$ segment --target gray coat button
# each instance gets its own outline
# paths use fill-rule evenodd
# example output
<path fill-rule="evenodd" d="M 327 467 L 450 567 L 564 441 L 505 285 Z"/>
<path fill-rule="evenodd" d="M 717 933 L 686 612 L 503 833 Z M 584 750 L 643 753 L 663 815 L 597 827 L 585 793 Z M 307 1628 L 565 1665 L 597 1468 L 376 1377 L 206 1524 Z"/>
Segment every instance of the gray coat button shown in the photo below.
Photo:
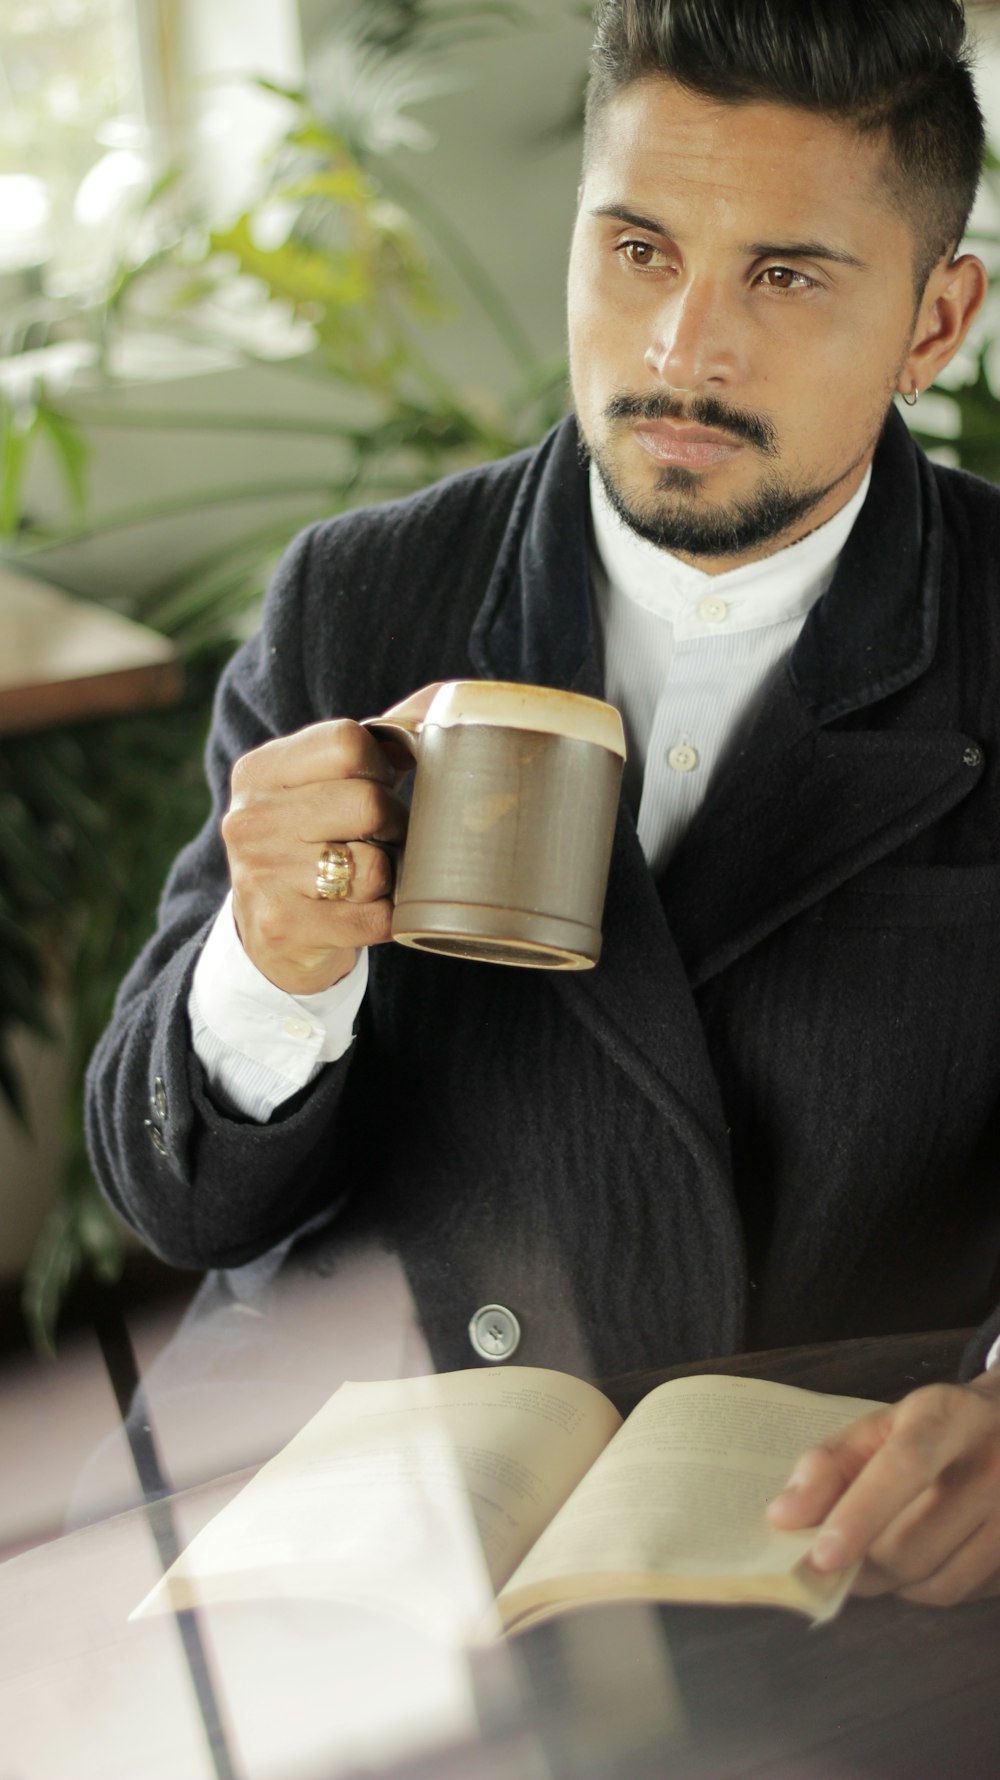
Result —
<path fill-rule="evenodd" d="M 152 1144 L 160 1155 L 167 1156 L 169 1152 L 167 1143 L 161 1128 L 150 1120 L 145 1120 L 144 1124 Z"/>
<path fill-rule="evenodd" d="M 154 1090 L 152 1098 L 152 1104 L 158 1117 L 162 1119 L 166 1118 L 168 1107 L 165 1085 L 161 1077 L 157 1077 L 154 1084 Z"/>
<path fill-rule="evenodd" d="M 506 1307 L 499 1305 L 488 1305 L 479 1309 L 469 1323 L 469 1336 L 472 1347 L 481 1358 L 494 1363 L 508 1360 L 518 1347 L 521 1336 L 520 1325 L 515 1315 Z"/>

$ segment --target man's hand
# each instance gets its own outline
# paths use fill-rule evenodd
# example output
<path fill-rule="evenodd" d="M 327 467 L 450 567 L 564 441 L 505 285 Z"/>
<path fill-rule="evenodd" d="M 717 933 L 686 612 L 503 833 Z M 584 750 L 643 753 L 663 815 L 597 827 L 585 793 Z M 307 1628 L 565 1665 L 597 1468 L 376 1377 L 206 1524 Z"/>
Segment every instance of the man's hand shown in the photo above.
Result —
<path fill-rule="evenodd" d="M 864 1560 L 852 1592 L 870 1596 L 894 1591 L 910 1601 L 945 1606 L 1000 1593 L 1000 1371 L 991 1371 L 966 1386 L 936 1385 L 919 1389 L 895 1405 L 874 1411 L 799 1460 L 783 1492 L 771 1504 L 767 1514 L 772 1525 L 786 1529 L 820 1526 L 809 1560 L 821 1571 L 835 1571 Z"/>
<path fill-rule="evenodd" d="M 352 970 L 358 948 L 383 943 L 390 938 L 394 870 L 391 852 L 406 837 L 407 811 L 395 792 L 397 768 L 411 764 L 402 753 L 392 758 L 361 724 L 344 720 L 320 723 L 257 748 L 237 761 L 232 772 L 231 803 L 221 825 L 233 889 L 234 917 L 242 945 L 255 966 L 274 984 L 295 996 L 329 988 Z M 332 842 L 348 846 L 354 870 L 347 897 L 338 901 L 320 899 L 316 893 L 317 868 L 323 848 Z M 393 715 L 419 718 L 437 689 L 432 685 L 393 708 Z"/>

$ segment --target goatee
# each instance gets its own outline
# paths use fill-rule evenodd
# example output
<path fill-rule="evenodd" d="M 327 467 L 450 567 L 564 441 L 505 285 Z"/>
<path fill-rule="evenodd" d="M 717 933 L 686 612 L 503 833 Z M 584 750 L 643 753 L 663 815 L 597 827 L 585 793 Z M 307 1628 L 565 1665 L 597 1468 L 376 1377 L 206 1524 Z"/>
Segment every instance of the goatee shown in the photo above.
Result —
<path fill-rule="evenodd" d="M 612 451 L 584 443 L 584 456 L 593 460 L 614 513 L 638 536 L 666 551 L 695 558 L 740 557 L 779 540 L 825 501 L 844 478 L 843 474 L 827 484 L 801 489 L 792 488 L 776 469 L 766 475 L 751 493 L 722 507 L 709 507 L 703 501 L 701 473 L 678 466 L 662 466 L 651 492 L 642 499 L 628 498 L 615 472 Z M 681 419 L 728 434 L 770 459 L 778 454 L 776 431 L 766 419 L 703 397 L 683 404 L 666 395 L 643 398 L 621 395 L 610 401 L 603 417 L 613 427 L 623 421 Z"/>

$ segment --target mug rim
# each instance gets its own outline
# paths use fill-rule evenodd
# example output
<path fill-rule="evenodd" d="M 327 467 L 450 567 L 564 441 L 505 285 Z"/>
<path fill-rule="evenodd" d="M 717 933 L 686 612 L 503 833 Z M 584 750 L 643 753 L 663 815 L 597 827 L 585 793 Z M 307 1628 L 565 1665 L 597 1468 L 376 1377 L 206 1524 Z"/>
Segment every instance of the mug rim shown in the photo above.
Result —
<path fill-rule="evenodd" d="M 623 723 L 619 709 L 603 700 L 586 695 L 536 684 L 491 680 L 454 680 L 442 683 L 426 713 L 421 728 L 490 725 L 556 735 L 595 744 L 625 759 L 626 749 Z"/>

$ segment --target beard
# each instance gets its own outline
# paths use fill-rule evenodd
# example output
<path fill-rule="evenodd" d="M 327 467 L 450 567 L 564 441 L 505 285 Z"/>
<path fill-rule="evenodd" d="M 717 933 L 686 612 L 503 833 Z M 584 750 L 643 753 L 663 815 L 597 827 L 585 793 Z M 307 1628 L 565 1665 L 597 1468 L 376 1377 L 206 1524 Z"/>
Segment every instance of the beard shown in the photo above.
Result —
<path fill-rule="evenodd" d="M 695 558 L 739 557 L 778 541 L 817 509 L 865 460 L 867 450 L 830 482 L 796 488 L 774 467 L 764 473 L 752 492 L 723 506 L 709 506 L 703 498 L 701 473 L 673 465 L 660 468 L 652 491 L 641 497 L 629 497 L 617 472 L 613 445 L 584 442 L 584 455 L 594 462 L 611 507 L 619 519 L 641 538 L 666 551 Z M 682 404 L 664 396 L 637 398 L 622 395 L 614 398 L 604 413 L 612 431 L 616 422 L 628 419 L 664 420 L 681 418 L 725 432 L 756 450 L 765 462 L 777 455 L 777 439 L 770 423 L 758 416 L 726 407 L 709 397 Z"/>

